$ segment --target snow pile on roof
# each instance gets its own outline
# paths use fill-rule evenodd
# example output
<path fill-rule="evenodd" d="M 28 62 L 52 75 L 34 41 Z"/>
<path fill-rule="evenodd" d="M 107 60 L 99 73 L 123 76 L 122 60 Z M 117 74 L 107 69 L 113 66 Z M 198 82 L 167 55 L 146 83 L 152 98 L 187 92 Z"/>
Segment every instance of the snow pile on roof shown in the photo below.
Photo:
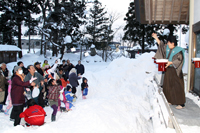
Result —
<path fill-rule="evenodd" d="M 64 44 L 69 43 L 73 42 L 72 41 L 71 37 L 70 36 L 66 36 L 64 39 Z"/>
<path fill-rule="evenodd" d="M 136 49 L 141 49 L 141 46 L 139 45 L 137 45 L 133 47 L 129 50 L 136 50 L 134 49 L 138 50 Z"/>
<path fill-rule="evenodd" d="M 18 47 L 13 45 L 4 45 L 0 44 L 0 51 L 20 51 L 22 50 Z"/>
<path fill-rule="evenodd" d="M 100 56 L 96 55 L 94 56 L 88 56 L 84 59 L 82 60 L 85 62 L 89 62 L 87 63 L 92 62 L 103 62 L 102 58 Z"/>
<path fill-rule="evenodd" d="M 93 44 L 92 43 L 91 48 L 95 48 L 95 45 Z"/>

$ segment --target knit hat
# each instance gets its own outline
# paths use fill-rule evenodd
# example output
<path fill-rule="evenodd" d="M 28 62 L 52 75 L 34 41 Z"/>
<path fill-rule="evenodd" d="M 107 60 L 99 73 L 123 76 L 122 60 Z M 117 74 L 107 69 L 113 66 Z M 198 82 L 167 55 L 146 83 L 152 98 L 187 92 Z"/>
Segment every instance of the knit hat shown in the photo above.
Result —
<path fill-rule="evenodd" d="M 16 72 L 19 68 L 22 68 L 19 66 L 15 66 L 14 71 L 15 74 Z"/>
<path fill-rule="evenodd" d="M 66 88 L 66 89 L 68 92 L 71 88 L 72 87 L 68 85 Z"/>

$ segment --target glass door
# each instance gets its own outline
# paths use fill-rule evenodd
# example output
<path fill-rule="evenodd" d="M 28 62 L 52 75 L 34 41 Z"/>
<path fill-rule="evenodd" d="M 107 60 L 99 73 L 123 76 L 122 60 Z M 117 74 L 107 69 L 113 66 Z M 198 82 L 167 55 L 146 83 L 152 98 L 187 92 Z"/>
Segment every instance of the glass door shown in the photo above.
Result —
<path fill-rule="evenodd" d="M 199 95 L 200 95 L 200 68 L 195 68 L 194 79 L 194 90 L 193 91 Z M 196 34 L 196 53 L 195 57 L 200 58 L 200 33 Z"/>

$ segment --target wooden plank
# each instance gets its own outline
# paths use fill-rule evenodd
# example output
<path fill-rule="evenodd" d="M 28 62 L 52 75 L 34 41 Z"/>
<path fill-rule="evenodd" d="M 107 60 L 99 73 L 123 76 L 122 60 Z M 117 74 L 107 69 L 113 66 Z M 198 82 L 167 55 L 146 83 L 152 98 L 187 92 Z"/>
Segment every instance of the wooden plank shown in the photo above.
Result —
<path fill-rule="evenodd" d="M 152 8 L 151 4 L 152 2 L 153 1 L 149 0 L 149 24 L 151 24 L 152 20 L 151 10 Z"/>
<path fill-rule="evenodd" d="M 164 21 L 165 11 L 165 4 L 166 0 L 164 0 L 163 7 L 163 11 L 162 22 Z"/>
<path fill-rule="evenodd" d="M 171 24 L 173 14 L 174 4 L 174 0 L 172 0 L 171 13 L 170 18 L 170 22 Z"/>
<path fill-rule="evenodd" d="M 154 17 L 154 24 L 156 22 L 156 18 L 157 10 L 157 0 L 155 0 L 155 4 L 154 8 L 155 6 Z"/>
<path fill-rule="evenodd" d="M 188 23 L 189 19 L 189 7 L 188 9 L 187 16 L 185 22 Z"/>
<path fill-rule="evenodd" d="M 178 22 L 180 22 L 181 15 L 183 3 L 183 0 L 181 0 L 181 4 L 179 13 Z"/>

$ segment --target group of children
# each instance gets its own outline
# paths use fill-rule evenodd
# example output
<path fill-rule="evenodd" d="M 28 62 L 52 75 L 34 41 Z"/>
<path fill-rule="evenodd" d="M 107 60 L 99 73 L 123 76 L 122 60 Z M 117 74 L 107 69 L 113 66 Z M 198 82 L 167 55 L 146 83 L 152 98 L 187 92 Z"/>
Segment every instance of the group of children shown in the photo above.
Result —
<path fill-rule="evenodd" d="M 73 106 L 73 102 L 75 102 L 77 97 L 76 96 L 73 92 L 72 94 L 72 86 L 71 86 L 69 81 L 63 77 L 62 77 L 58 80 L 57 80 L 54 78 L 53 78 L 52 74 L 48 73 L 44 76 L 48 78 L 47 87 L 47 91 L 48 89 L 46 96 L 47 97 L 49 106 L 53 109 L 53 111 L 51 117 L 51 121 L 55 121 L 56 119 L 56 117 L 57 111 L 66 112 L 71 111 Z M 25 95 L 27 100 L 26 105 L 27 103 L 27 109 L 23 112 L 21 113 L 19 117 L 24 119 L 26 123 L 26 126 L 33 125 L 37 125 L 39 126 L 44 124 L 44 120 L 46 115 L 46 113 L 42 107 L 38 105 L 38 96 L 33 96 L 33 91 L 37 89 L 33 89 L 30 95 L 32 95 L 28 98 L 27 92 L 30 92 L 30 90 L 27 90 L 26 92 L 27 87 L 25 90 L 24 96 Z M 85 100 L 88 92 L 88 87 L 87 80 L 84 76 L 83 79 L 82 77 L 83 81 L 81 85 L 82 97 Z M 4 115 L 9 115 L 8 113 L 12 105 L 10 94 L 12 81 L 10 80 L 9 79 L 9 83 L 8 92 L 9 92 L 8 99 L 9 104 L 6 109 L 4 113 L 6 114 Z M 41 93 L 42 89 L 43 91 L 44 85 L 41 85 L 40 89 L 38 86 L 38 88 Z M 63 102 L 65 106 L 65 108 L 61 107 L 61 103 Z"/>
<path fill-rule="evenodd" d="M 73 110 L 71 109 L 73 106 L 73 102 L 75 101 L 75 97 L 73 93 L 72 94 L 72 89 L 70 85 L 68 85 L 64 88 L 61 84 L 59 80 L 57 81 L 53 79 L 50 79 L 48 83 L 49 84 L 48 89 L 48 96 L 47 94 L 49 104 L 53 110 L 53 112 L 51 116 L 51 120 L 52 122 L 56 120 L 56 117 L 57 111 L 62 111 L 67 112 Z M 24 119 L 26 122 L 26 126 L 35 125 L 36 125 L 40 126 L 44 124 L 44 120 L 46 115 L 46 113 L 42 107 L 38 105 L 37 104 L 34 99 L 31 99 L 27 101 L 27 105 L 28 107 L 25 111 L 20 114 L 20 118 L 24 118 Z M 85 99 L 88 92 L 88 88 L 87 79 L 85 78 L 83 78 L 83 83 L 81 84 L 82 98 Z M 61 110 L 61 102 L 63 102 L 65 106 L 65 110 L 63 107 Z"/>

